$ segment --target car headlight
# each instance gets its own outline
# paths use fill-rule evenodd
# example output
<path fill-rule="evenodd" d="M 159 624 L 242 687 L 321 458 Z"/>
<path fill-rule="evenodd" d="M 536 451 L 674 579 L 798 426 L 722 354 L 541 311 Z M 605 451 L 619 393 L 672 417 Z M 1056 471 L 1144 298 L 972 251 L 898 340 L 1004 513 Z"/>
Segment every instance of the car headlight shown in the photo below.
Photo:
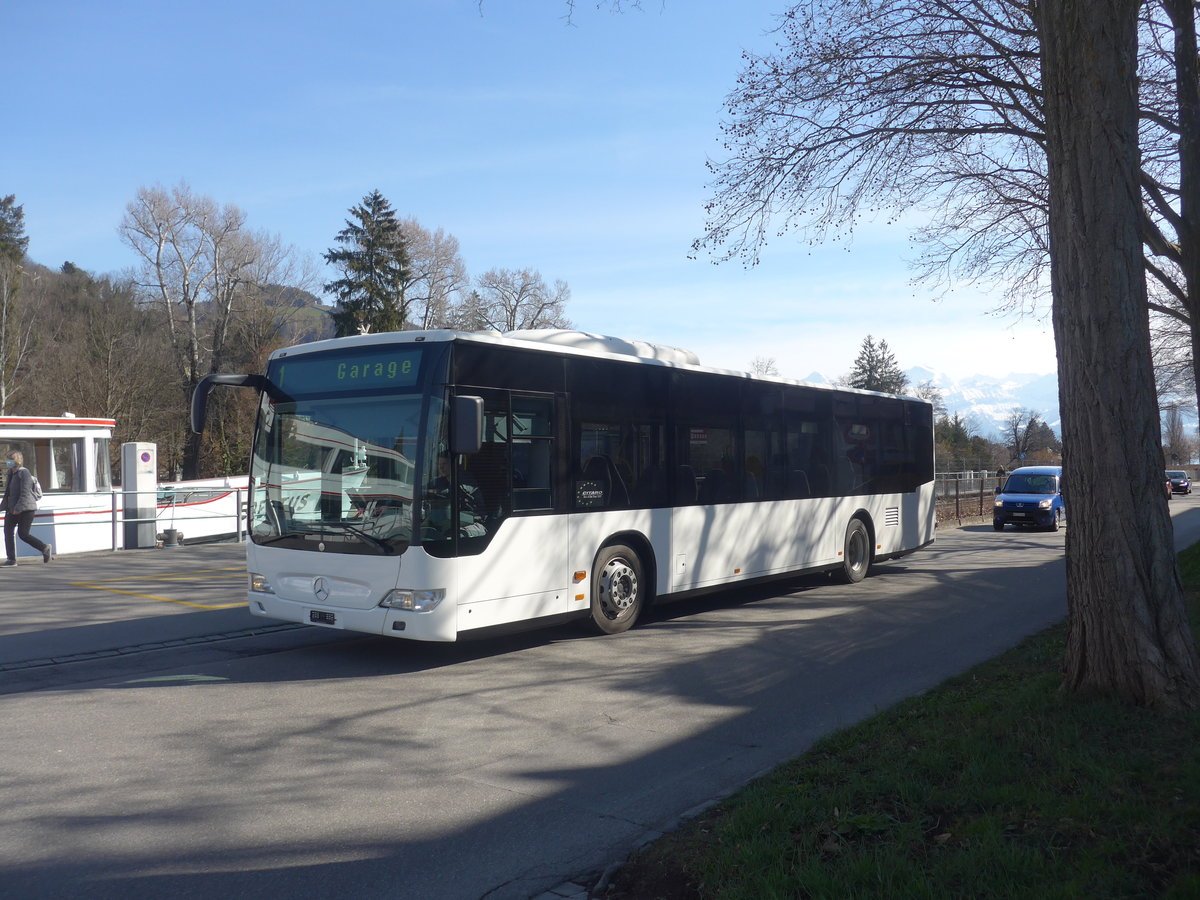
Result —
<path fill-rule="evenodd" d="M 1053 500 L 1048 498 L 1039 502 L 1039 508 L 1043 509 L 1047 509 L 1051 508 L 1053 504 Z"/>
<path fill-rule="evenodd" d="M 428 612 L 434 609 L 441 603 L 445 596 L 445 589 L 416 590 L 404 589 L 396 589 L 389 592 L 380 602 L 380 607 L 417 612 Z"/>
<path fill-rule="evenodd" d="M 1002 508 L 1004 505 L 1004 500 L 996 498 L 994 502 L 995 508 Z"/>
<path fill-rule="evenodd" d="M 266 593 L 274 593 L 273 589 L 265 576 L 259 573 L 249 572 L 249 590 L 253 592 Z"/>

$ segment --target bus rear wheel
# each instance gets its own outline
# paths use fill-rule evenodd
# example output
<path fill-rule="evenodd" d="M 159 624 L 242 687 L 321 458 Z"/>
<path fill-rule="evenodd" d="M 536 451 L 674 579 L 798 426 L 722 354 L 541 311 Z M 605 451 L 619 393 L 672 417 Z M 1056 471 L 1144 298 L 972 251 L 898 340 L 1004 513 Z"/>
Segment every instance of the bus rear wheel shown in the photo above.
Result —
<path fill-rule="evenodd" d="M 637 620 L 645 603 L 647 588 L 644 579 L 642 562 L 636 552 L 625 545 L 611 545 L 603 549 L 596 559 L 591 594 L 591 620 L 594 627 L 604 634 L 616 634 L 629 630 Z"/>
<path fill-rule="evenodd" d="M 871 553 L 869 533 L 861 519 L 855 518 L 848 524 L 845 537 L 842 567 L 839 573 L 841 578 L 845 583 L 852 584 L 860 582 L 866 577 L 871 562 Z"/>

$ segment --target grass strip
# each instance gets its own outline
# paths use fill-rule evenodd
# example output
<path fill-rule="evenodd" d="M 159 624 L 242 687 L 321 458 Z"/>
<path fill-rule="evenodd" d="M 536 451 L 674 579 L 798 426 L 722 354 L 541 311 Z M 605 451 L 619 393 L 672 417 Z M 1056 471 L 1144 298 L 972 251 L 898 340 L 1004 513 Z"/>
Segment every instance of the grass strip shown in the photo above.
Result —
<path fill-rule="evenodd" d="M 1066 696 L 1059 691 L 1067 630 L 1061 624 L 1032 637 L 1003 655 L 817 743 L 801 757 L 780 767 L 636 854 L 614 875 L 603 897 L 613 900 L 766 900 L 770 898 L 1200 898 L 1200 714 L 1174 716 L 1095 697 Z M 1194 631 L 1200 619 L 1200 544 L 1178 555 Z"/>

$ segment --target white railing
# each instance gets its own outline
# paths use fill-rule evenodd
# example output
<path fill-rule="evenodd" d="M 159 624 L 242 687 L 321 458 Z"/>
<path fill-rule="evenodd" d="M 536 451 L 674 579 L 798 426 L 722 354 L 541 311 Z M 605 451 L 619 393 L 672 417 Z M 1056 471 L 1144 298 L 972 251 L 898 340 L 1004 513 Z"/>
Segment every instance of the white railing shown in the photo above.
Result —
<path fill-rule="evenodd" d="M 119 489 L 93 493 L 46 492 L 40 502 L 32 527 L 33 535 L 54 546 L 56 554 L 154 547 L 161 540 L 164 546 L 177 546 L 183 538 L 189 541 L 225 539 L 246 540 L 248 488 L 202 484 L 163 486 L 151 491 L 124 491 Z M 21 556 L 33 554 L 31 549 L 18 540 L 16 549 Z"/>

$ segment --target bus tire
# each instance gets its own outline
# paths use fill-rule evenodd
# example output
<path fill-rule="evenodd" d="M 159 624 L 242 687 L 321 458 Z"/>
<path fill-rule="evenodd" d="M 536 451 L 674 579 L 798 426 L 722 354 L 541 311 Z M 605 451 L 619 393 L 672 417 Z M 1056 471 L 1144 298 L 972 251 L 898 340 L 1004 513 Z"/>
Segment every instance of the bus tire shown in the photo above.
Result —
<path fill-rule="evenodd" d="M 637 553 L 631 547 L 615 543 L 602 549 L 596 559 L 592 584 L 590 609 L 592 625 L 600 632 L 606 634 L 617 634 L 626 631 L 635 624 L 645 603 L 647 592 L 643 565 Z"/>
<path fill-rule="evenodd" d="M 841 580 L 848 584 L 859 583 L 866 577 L 871 561 L 870 535 L 865 525 L 860 518 L 852 518 L 847 526 L 844 543 L 842 567 L 839 573 Z"/>

